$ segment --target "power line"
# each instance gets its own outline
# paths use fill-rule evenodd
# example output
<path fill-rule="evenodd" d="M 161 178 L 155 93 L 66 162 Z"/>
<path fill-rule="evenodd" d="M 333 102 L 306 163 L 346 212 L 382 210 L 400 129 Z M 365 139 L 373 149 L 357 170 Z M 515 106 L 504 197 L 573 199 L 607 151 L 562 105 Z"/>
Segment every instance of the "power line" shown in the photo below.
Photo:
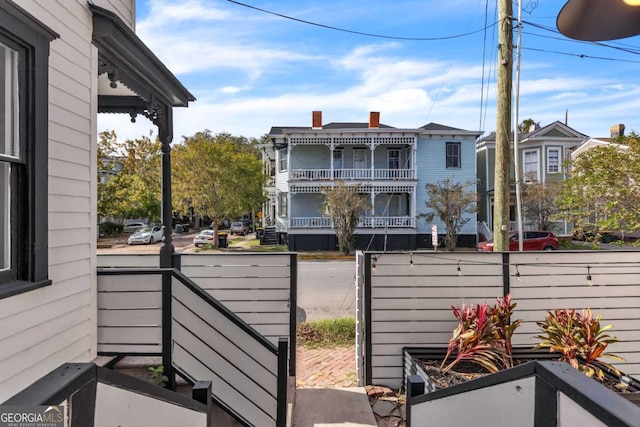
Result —
<path fill-rule="evenodd" d="M 640 61 L 620 59 L 604 57 L 595 56 L 583 54 L 577 54 L 565 52 L 546 50 L 547 49 L 529 48 L 524 47 L 521 49 L 527 50 L 554 54 L 561 55 L 577 57 L 585 59 L 592 59 L 603 60 L 613 62 L 638 63 L 640 63 Z"/>
<path fill-rule="evenodd" d="M 389 39 L 394 40 L 417 41 L 433 41 L 446 40 L 464 37 L 485 31 L 487 28 L 483 28 L 469 32 L 447 36 L 433 37 L 406 37 L 380 34 L 370 33 L 346 29 L 301 19 L 260 8 L 234 0 L 226 0 L 229 2 L 264 13 L 301 23 L 337 31 L 369 37 Z M 496 25 L 495 23 L 487 27 L 490 28 Z"/>

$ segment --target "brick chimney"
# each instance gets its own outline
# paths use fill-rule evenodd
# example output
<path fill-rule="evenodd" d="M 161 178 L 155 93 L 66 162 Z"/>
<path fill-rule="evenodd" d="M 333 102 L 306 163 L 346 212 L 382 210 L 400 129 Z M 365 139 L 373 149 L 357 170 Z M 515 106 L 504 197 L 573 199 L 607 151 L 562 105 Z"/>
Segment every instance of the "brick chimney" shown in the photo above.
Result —
<path fill-rule="evenodd" d="M 378 112 L 370 112 L 369 119 L 369 128 L 379 128 L 380 126 L 380 113 Z"/>
<path fill-rule="evenodd" d="M 322 111 L 313 111 L 312 114 L 312 128 L 317 129 L 321 129 L 323 125 L 322 122 Z"/>
<path fill-rule="evenodd" d="M 623 124 L 617 124 L 610 127 L 610 132 L 611 138 L 621 137 L 624 136 L 625 125 Z"/>

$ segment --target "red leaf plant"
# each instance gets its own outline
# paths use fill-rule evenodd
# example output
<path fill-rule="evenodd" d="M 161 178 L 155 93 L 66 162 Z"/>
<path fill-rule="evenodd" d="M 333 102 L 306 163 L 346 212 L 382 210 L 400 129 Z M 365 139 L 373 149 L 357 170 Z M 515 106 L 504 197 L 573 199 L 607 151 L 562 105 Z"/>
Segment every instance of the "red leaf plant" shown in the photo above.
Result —
<path fill-rule="evenodd" d="M 510 294 L 503 298 L 498 298 L 495 306 L 490 306 L 485 303 L 474 306 L 473 304 L 468 306 L 464 304 L 460 307 L 452 306 L 453 314 L 458 320 L 458 324 L 452 333 L 449 343 L 447 353 L 441 365 L 444 372 L 449 371 L 460 362 L 465 360 L 481 366 L 492 373 L 511 366 L 511 338 L 515 329 L 519 326 L 520 320 L 509 322 L 516 304 L 511 302 Z M 454 354 L 454 359 L 447 365 L 447 360 Z"/>
<path fill-rule="evenodd" d="M 604 352 L 608 345 L 620 341 L 616 337 L 603 333 L 612 328 L 612 325 L 600 326 L 601 315 L 594 316 L 589 308 L 580 313 L 575 310 L 557 309 L 553 312 L 548 312 L 544 321 L 536 323 L 543 334 L 535 336 L 542 341 L 535 348 L 549 348 L 550 352 L 557 352 L 561 354 L 560 360 L 565 361 L 589 377 L 596 377 L 602 381 L 604 377 L 603 367 L 620 376 L 619 371 L 609 363 L 598 360 L 599 356 L 625 362 L 625 359 L 616 355 Z"/>

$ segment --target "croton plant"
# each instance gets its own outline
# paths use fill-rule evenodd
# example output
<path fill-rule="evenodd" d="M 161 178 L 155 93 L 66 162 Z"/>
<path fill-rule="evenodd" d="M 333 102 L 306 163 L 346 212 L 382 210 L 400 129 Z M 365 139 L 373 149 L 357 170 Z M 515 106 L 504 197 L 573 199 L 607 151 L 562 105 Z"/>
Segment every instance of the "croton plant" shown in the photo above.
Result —
<path fill-rule="evenodd" d="M 447 353 L 441 365 L 443 371 L 447 372 L 462 361 L 468 361 L 481 366 L 492 373 L 512 366 L 512 347 L 511 340 L 514 332 L 521 323 L 521 319 L 511 321 L 516 304 L 511 301 L 511 295 L 498 299 L 492 306 L 487 304 L 452 306 L 452 311 L 458 322 L 449 341 Z M 604 376 L 603 368 L 619 375 L 619 371 L 610 364 L 600 361 L 600 356 L 624 362 L 624 359 L 616 355 L 604 352 L 609 344 L 617 342 L 618 338 L 605 334 L 613 325 L 601 326 L 601 315 L 594 317 L 590 309 L 579 312 L 565 309 L 548 312 L 543 322 L 536 323 L 542 333 L 535 337 L 541 340 L 535 348 L 548 348 L 551 352 L 560 353 L 560 360 L 565 361 L 590 377 L 595 377 L 602 380 Z"/>

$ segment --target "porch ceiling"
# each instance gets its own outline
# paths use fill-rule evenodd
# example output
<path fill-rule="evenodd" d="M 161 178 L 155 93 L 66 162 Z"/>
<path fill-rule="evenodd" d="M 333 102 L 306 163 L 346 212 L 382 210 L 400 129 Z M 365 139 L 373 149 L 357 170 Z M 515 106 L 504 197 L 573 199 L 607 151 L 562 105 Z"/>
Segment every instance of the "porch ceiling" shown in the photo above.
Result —
<path fill-rule="evenodd" d="M 93 14 L 93 44 L 98 48 L 99 74 L 107 77 L 108 81 L 102 77 L 99 84 L 98 111 L 102 113 L 127 113 L 134 119 L 137 114 L 142 114 L 159 127 L 159 132 L 172 132 L 171 107 L 187 107 L 189 101 L 195 101 L 195 97 L 190 93 L 128 26 L 123 23 L 114 13 L 106 9 L 90 4 L 89 7 Z"/>

